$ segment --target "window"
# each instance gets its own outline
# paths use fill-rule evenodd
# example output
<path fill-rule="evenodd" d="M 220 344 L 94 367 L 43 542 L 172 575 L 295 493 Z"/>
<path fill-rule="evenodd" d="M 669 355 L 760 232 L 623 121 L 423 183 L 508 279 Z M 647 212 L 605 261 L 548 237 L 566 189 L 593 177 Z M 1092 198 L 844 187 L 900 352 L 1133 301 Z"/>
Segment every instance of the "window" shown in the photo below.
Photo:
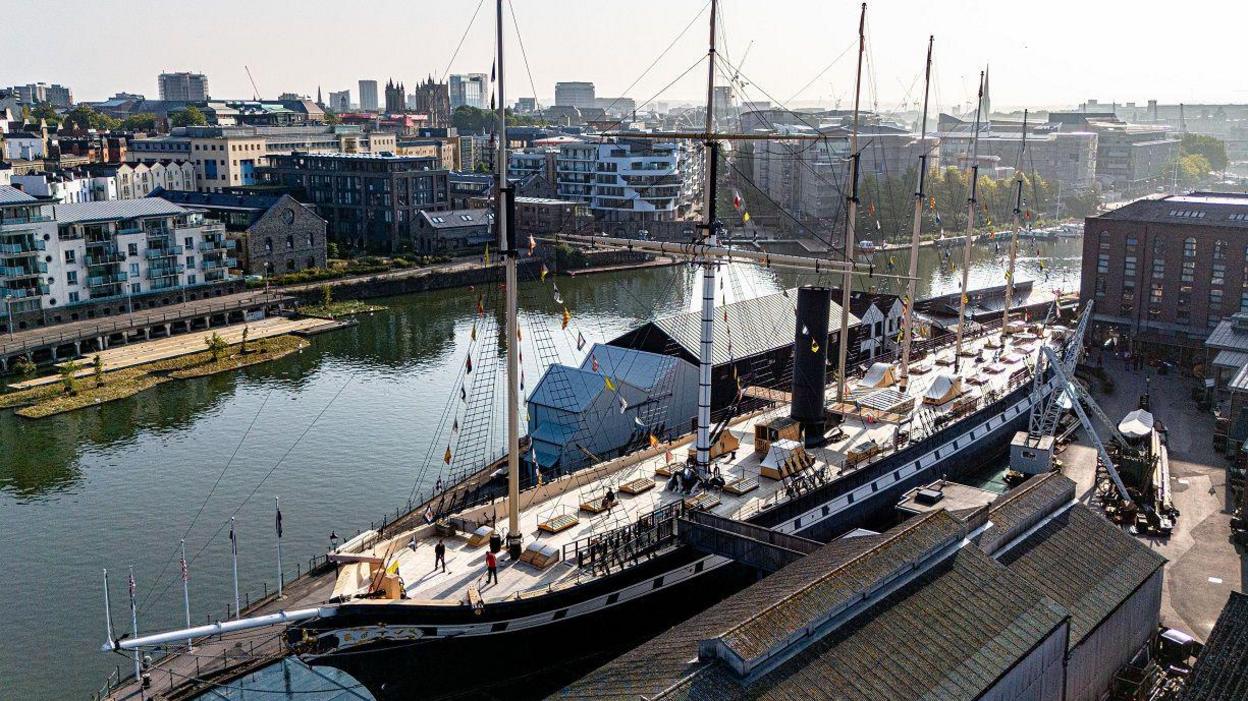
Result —
<path fill-rule="evenodd" d="M 140 274 L 140 264 L 136 262 L 130 264 L 130 276 L 134 277 L 138 277 Z"/>
<path fill-rule="evenodd" d="M 1225 281 L 1226 265 L 1222 262 L 1215 262 L 1212 267 L 1211 276 L 1211 285 L 1218 286 L 1222 286 Z"/>
<path fill-rule="evenodd" d="M 265 242 L 265 246 L 266 252 L 272 253 L 273 249 L 273 243 L 271 238 L 266 237 Z"/>
<path fill-rule="evenodd" d="M 1153 279 L 1158 280 L 1164 279 L 1165 275 L 1165 261 L 1162 259 L 1154 259 L 1153 264 L 1152 275 Z"/>
<path fill-rule="evenodd" d="M 286 269 L 289 271 L 295 271 L 295 261 L 292 259 L 288 259 L 286 262 Z"/>
<path fill-rule="evenodd" d="M 1223 290 L 1215 288 L 1209 291 L 1209 298 L 1210 316 L 1215 317 L 1217 312 L 1215 311 L 1220 309 L 1223 299 Z"/>
<path fill-rule="evenodd" d="M 1129 289 L 1134 288 L 1136 280 L 1137 268 L 1137 258 L 1133 255 L 1129 255 L 1125 257 L 1123 267 L 1123 285 L 1124 289 Z"/>
<path fill-rule="evenodd" d="M 286 248 L 291 251 L 294 247 L 294 239 L 293 235 L 288 235 L 286 238 Z"/>
<path fill-rule="evenodd" d="M 73 291 L 68 293 L 68 299 L 69 303 L 78 303 L 80 300 L 80 293 L 77 291 Z"/>
<path fill-rule="evenodd" d="M 1225 260 L 1227 243 L 1223 240 L 1216 240 L 1215 242 L 1213 258 L 1216 261 Z"/>
<path fill-rule="evenodd" d="M 1182 264 L 1181 281 L 1185 283 L 1191 283 L 1194 281 L 1195 265 L 1195 260 L 1184 260 Z"/>
<path fill-rule="evenodd" d="M 66 281 L 68 285 L 74 285 L 78 284 L 78 272 L 70 270 L 66 274 Z"/>
<path fill-rule="evenodd" d="M 187 276 L 187 285 L 193 285 L 197 284 L 197 276 L 193 273 L 189 273 Z"/>
<path fill-rule="evenodd" d="M 188 269 L 192 269 L 195 268 L 195 256 L 185 256 L 185 264 Z"/>
<path fill-rule="evenodd" d="M 1098 236 L 1098 243 L 1100 251 L 1106 251 L 1110 250 L 1110 234 L 1106 231 L 1102 231 Z"/>
<path fill-rule="evenodd" d="M 131 291 L 131 294 L 141 294 L 141 283 L 132 283 L 130 287 Z"/>
<path fill-rule="evenodd" d="M 129 256 L 138 256 L 138 243 L 129 243 L 128 246 L 127 252 Z"/>
<path fill-rule="evenodd" d="M 1184 242 L 1183 254 L 1185 258 L 1194 258 L 1196 255 L 1196 239 L 1189 236 Z"/>
<path fill-rule="evenodd" d="M 76 251 L 72 249 L 65 251 L 64 257 L 66 263 L 71 264 L 76 263 Z"/>
<path fill-rule="evenodd" d="M 189 236 L 184 238 L 184 246 L 189 249 L 194 248 L 194 238 Z"/>

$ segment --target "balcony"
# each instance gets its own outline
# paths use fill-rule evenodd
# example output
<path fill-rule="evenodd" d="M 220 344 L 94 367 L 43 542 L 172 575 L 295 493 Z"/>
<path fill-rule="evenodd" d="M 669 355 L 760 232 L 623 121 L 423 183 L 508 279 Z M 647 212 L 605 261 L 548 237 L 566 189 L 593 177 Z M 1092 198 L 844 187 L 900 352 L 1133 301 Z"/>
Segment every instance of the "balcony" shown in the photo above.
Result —
<path fill-rule="evenodd" d="M 175 277 L 155 279 L 148 284 L 148 289 L 154 291 L 163 290 L 181 287 L 179 280 Z"/>
<path fill-rule="evenodd" d="M 33 266 L 0 266 L 0 277 L 11 278 L 33 277 L 47 272 L 47 264 L 37 260 Z"/>
<path fill-rule="evenodd" d="M 12 217 L 0 218 L 0 229 L 10 226 L 14 226 L 48 222 L 53 221 L 50 216 L 37 215 L 26 217 Z"/>
<path fill-rule="evenodd" d="M 148 268 L 148 278 L 153 280 L 163 278 L 167 278 L 176 277 L 185 271 L 185 266 L 181 264 L 176 265 L 154 266 Z"/>
<path fill-rule="evenodd" d="M 105 286 L 122 283 L 128 281 L 128 274 L 124 272 L 120 272 L 97 276 L 91 276 L 87 278 L 87 286 L 92 289 Z"/>
<path fill-rule="evenodd" d="M 149 260 L 171 257 L 181 255 L 184 249 L 182 245 L 174 245 L 160 248 L 148 248 L 145 252 L 145 257 Z"/>
<path fill-rule="evenodd" d="M 126 254 L 113 250 L 115 251 L 84 256 L 84 261 L 87 266 L 93 266 L 114 264 L 126 261 Z"/>
<path fill-rule="evenodd" d="M 0 243 L 0 255 L 8 255 L 13 256 L 29 254 L 46 250 L 46 243 L 38 239 L 32 239 L 15 243 Z"/>
<path fill-rule="evenodd" d="M 40 283 L 33 286 L 20 288 L 6 288 L 0 287 L 0 298 L 11 299 L 22 299 L 47 294 L 49 293 L 49 285 Z"/>

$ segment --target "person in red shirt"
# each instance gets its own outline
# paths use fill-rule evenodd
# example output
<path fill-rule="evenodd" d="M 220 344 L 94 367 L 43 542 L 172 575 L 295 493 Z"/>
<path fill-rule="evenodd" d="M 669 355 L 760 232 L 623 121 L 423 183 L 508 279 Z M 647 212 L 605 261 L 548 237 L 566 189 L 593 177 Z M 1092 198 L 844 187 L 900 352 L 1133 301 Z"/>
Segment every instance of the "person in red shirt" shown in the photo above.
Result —
<path fill-rule="evenodd" d="M 497 572 L 497 559 L 493 552 L 487 550 L 486 555 L 486 559 L 487 575 L 486 584 L 489 584 L 491 581 L 496 584 L 498 583 Z"/>

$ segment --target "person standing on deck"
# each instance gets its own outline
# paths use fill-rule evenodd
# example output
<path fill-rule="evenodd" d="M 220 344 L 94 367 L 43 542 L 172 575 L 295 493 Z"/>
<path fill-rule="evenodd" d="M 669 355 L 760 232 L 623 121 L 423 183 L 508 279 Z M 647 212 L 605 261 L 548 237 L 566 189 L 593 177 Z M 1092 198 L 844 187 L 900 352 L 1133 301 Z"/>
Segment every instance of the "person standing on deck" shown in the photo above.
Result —
<path fill-rule="evenodd" d="M 497 573 L 497 559 L 493 552 L 487 550 L 486 555 L 486 559 L 487 575 L 486 584 L 490 584 L 491 580 L 494 584 L 498 584 Z"/>
<path fill-rule="evenodd" d="M 435 556 L 435 560 L 434 571 L 436 571 L 440 565 L 443 572 L 446 572 L 445 557 L 445 546 L 443 540 L 440 538 L 435 546 L 434 552 Z"/>

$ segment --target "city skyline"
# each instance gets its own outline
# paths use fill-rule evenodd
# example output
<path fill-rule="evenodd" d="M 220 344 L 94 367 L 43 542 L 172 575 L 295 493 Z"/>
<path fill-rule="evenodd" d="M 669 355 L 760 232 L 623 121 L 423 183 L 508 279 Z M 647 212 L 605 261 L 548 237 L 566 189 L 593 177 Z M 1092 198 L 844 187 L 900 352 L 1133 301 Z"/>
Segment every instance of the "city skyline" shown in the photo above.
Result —
<path fill-rule="evenodd" d="M 94 3 L 62 15 L 60 36 L 75 38 L 59 47 L 25 33 L 12 37 L 13 48 L 28 59 L 20 69 L 6 71 L 1 83 L 56 82 L 72 87 L 77 100 L 100 101 L 119 91 L 157 96 L 156 76 L 165 70 L 206 73 L 215 98 L 249 98 L 254 92 L 243 65 L 249 67 L 263 97 L 354 89 L 359 80 L 445 80 L 449 73 L 488 73 L 493 59 L 493 15 L 483 7 L 454 60 L 450 60 L 478 4 L 469 2 L 413 5 L 383 0 L 369 8 L 390 18 L 365 32 L 345 33 L 326 17 L 338 6 L 325 0 L 306 2 L 295 16 L 280 7 L 227 0 L 199 17 L 194 35 L 155 30 L 183 20 L 179 8 L 151 2 L 130 4 Z M 1037 11 L 1018 12 L 979 0 L 947 0 L 938 9 L 894 0 L 877 0 L 868 7 L 869 74 L 864 89 L 864 105 L 891 109 L 918 100 L 924 46 L 929 32 L 936 35 L 933 106 L 947 112 L 973 101 L 977 72 L 990 63 L 994 106 L 1073 107 L 1088 99 L 1110 102 L 1248 102 L 1248 89 L 1235 88 L 1208 65 L 1233 65 L 1237 21 L 1210 23 L 1201 7 L 1231 14 L 1244 12 L 1203 0 L 1188 4 L 1189 12 L 1155 23 L 1152 2 L 1137 3 L 1130 14 L 1105 6 L 1058 0 Z M 553 0 L 537 5 L 519 5 L 515 24 L 508 18 L 507 102 L 529 95 L 549 103 L 557 81 L 592 81 L 599 94 L 665 102 L 700 102 L 706 72 L 693 66 L 705 52 L 705 3 L 697 0 L 675 3 L 643 2 L 625 6 Z M 857 2 L 790 0 L 761 7 L 742 0 L 721 0 L 723 57 L 734 67 L 744 58 L 740 99 L 767 100 L 795 107 L 814 103 L 847 107 L 851 98 Z M 91 59 L 106 51 L 111 34 L 91 30 L 124 19 L 133 35 L 144 36 L 150 51 L 118 54 L 107 63 Z M 20 25 L 38 21 L 42 7 L 29 1 L 9 10 Z M 1183 49 L 1178 37 L 1201 35 L 1201 51 Z M 640 75 L 670 43 L 672 48 L 647 75 Z M 1136 46 L 1174 46 L 1174 50 L 1145 52 Z M 281 42 L 274 42 L 268 28 L 282 26 Z M 514 32 L 518 23 L 524 51 Z"/>

